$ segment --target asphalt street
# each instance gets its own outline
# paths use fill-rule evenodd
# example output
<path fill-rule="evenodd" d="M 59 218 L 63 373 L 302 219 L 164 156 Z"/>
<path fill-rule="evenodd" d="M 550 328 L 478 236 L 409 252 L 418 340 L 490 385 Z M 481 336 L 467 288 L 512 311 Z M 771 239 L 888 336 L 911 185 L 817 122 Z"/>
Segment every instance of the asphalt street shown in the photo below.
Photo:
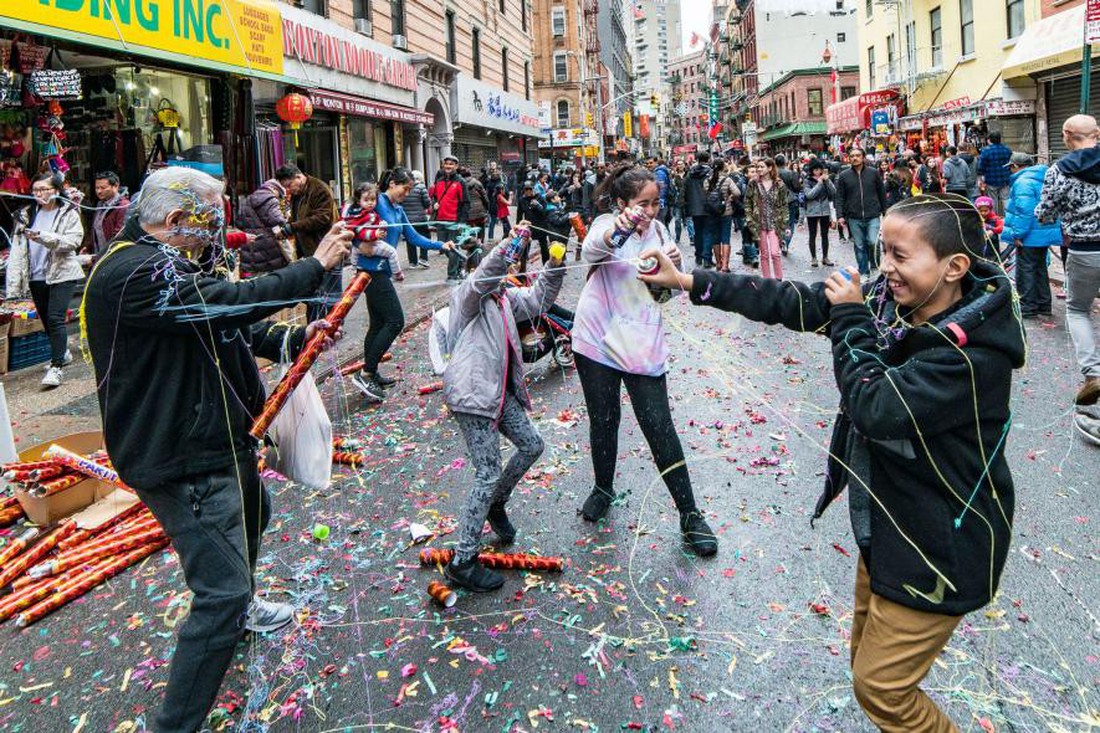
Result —
<path fill-rule="evenodd" d="M 418 521 L 440 534 L 429 546 L 448 547 L 470 474 L 460 437 L 438 394 L 419 395 L 417 388 L 434 380 L 427 365 L 424 323 L 395 343 L 390 371 L 401 380 L 383 406 L 366 406 L 346 378 L 330 378 L 321 388 L 338 434 L 361 438 L 368 461 L 359 469 L 337 466 L 331 488 L 315 492 L 269 476 L 276 512 L 264 541 L 258 587 L 300 609 L 291 628 L 243 643 L 211 721 L 215 729 L 284 731 L 871 731 L 850 690 L 848 647 L 856 550 L 842 497 L 811 530 L 809 518 L 820 490 L 837 397 L 827 339 L 760 325 L 677 298 L 663 307 L 674 356 L 669 377 L 673 409 L 700 505 L 721 537 L 719 555 L 702 561 L 681 548 L 676 514 L 628 405 L 624 405 L 616 490 L 626 492 L 605 525 L 588 525 L 576 513 L 591 485 L 586 413 L 576 374 L 543 360 L 529 371 L 536 422 L 548 449 L 517 490 L 508 510 L 520 533 L 515 549 L 567 558 L 563 574 L 507 572 L 507 585 L 496 594 L 460 595 L 453 609 L 438 607 L 424 591 L 439 571 L 419 566 L 408 525 Z M 1071 404 L 1078 377 L 1064 320 L 1064 300 L 1048 322 L 1028 321 L 1029 364 L 1016 374 L 1008 455 L 1016 483 L 1015 535 L 999 595 L 988 608 L 967 616 L 927 679 L 926 688 L 963 731 L 1100 731 L 1100 451 L 1074 437 Z M 0 627 L 0 731 L 139 731 L 161 696 L 177 628 L 190 602 L 175 557 L 164 551 L 26 631 Z M 811 268 L 801 231 L 783 267 L 788 278 L 819 279 L 828 272 Z M 88 392 L 50 410 L 88 419 Z M 560 303 L 575 304 L 585 269 L 572 268 Z M 23 410 L 38 439 L 56 423 Z M 853 262 L 850 246 L 833 244 L 842 265 Z M 311 538 L 317 522 L 332 528 L 325 542 Z"/>

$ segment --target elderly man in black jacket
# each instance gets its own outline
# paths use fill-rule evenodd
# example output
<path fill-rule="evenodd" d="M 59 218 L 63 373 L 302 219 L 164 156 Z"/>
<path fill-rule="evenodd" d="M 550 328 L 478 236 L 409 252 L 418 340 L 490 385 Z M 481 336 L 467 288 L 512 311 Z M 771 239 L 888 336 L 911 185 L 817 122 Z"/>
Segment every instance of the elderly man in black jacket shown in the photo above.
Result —
<path fill-rule="evenodd" d="M 191 733 L 201 728 L 244 631 L 272 631 L 291 620 L 292 607 L 255 598 L 253 575 L 262 534 L 270 514 L 269 500 L 257 470 L 256 443 L 249 435 L 250 424 L 263 407 L 265 394 L 253 355 L 276 359 L 285 345 L 293 357 L 323 321 L 302 328 L 264 322 L 283 302 L 306 298 L 316 290 L 325 272 L 340 263 L 349 249 L 350 235 L 340 223 L 319 241 L 312 255 L 261 278 L 232 283 L 205 274 L 196 263 L 202 251 L 219 240 L 224 223 L 221 183 L 199 171 L 172 167 L 153 173 L 146 181 L 134 214 L 88 279 L 82 312 L 94 365 L 106 447 L 119 474 L 152 511 L 171 540 L 193 597 L 189 616 L 181 626 L 163 702 L 153 726 L 158 733 Z"/>
<path fill-rule="evenodd" d="M 849 153 L 850 167 L 840 173 L 836 186 L 837 192 L 835 202 L 838 227 L 848 226 L 854 246 L 858 269 L 863 278 L 869 277 L 872 261 L 877 262 L 877 249 L 881 217 L 887 209 L 884 183 L 876 168 L 865 165 L 865 152 L 859 148 L 853 148 Z"/>

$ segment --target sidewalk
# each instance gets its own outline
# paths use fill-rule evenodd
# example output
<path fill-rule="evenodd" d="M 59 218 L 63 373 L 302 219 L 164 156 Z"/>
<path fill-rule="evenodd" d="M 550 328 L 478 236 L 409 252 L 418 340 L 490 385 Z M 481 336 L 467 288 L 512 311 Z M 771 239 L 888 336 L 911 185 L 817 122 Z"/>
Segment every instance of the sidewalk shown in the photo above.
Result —
<path fill-rule="evenodd" d="M 70 346 L 75 358 L 73 363 L 64 369 L 64 383 L 54 390 L 43 391 L 40 385 L 45 366 L 39 365 L 7 374 L 2 376 L 18 450 L 68 433 L 100 429 L 100 413 L 95 389 L 94 370 L 80 355 L 78 341 L 78 324 L 72 323 L 70 327 Z M 431 315 L 433 310 L 446 305 L 452 287 L 446 283 L 446 257 L 433 251 L 429 259 L 430 269 L 405 269 L 406 280 L 395 285 L 405 312 L 406 328 L 412 327 Z M 361 297 L 345 320 L 344 337 L 337 346 L 336 363 L 343 364 L 362 357 L 363 337 L 368 325 L 365 303 Z M 322 360 L 327 366 L 317 368 L 318 376 L 331 369 L 332 359 L 328 355 Z M 345 269 L 345 284 L 350 280 L 351 270 Z M 398 359 L 408 355 L 398 354 Z"/>

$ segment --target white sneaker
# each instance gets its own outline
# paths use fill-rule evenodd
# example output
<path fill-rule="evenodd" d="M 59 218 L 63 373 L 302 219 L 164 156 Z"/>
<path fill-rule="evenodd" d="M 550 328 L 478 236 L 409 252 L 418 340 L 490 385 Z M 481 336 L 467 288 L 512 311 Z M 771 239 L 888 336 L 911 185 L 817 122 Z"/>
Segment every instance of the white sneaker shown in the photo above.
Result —
<path fill-rule="evenodd" d="M 63 357 L 63 366 L 67 366 L 71 364 L 74 358 L 70 349 L 66 349 L 65 353 Z M 43 371 L 47 371 L 52 367 L 51 362 L 47 362 L 43 367 Z"/>
<path fill-rule="evenodd" d="M 51 365 L 47 370 L 45 375 L 41 383 L 42 386 L 48 388 L 55 388 L 61 385 L 63 378 L 62 368 Z"/>
<path fill-rule="evenodd" d="M 250 631 L 258 633 L 264 633 L 274 631 L 288 624 L 293 618 L 294 608 L 291 604 L 270 602 L 260 598 L 254 597 L 250 605 L 246 619 L 245 628 Z"/>

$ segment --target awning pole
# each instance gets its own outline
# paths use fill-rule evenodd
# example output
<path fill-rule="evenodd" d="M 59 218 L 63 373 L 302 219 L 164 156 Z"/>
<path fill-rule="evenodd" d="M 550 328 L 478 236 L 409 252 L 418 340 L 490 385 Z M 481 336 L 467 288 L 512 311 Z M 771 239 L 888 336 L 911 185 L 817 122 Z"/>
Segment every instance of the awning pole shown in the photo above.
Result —
<path fill-rule="evenodd" d="M 1091 44 L 1087 42 L 1083 46 L 1083 50 L 1081 70 L 1080 105 L 1079 114 L 1089 114 L 1091 78 Z"/>

